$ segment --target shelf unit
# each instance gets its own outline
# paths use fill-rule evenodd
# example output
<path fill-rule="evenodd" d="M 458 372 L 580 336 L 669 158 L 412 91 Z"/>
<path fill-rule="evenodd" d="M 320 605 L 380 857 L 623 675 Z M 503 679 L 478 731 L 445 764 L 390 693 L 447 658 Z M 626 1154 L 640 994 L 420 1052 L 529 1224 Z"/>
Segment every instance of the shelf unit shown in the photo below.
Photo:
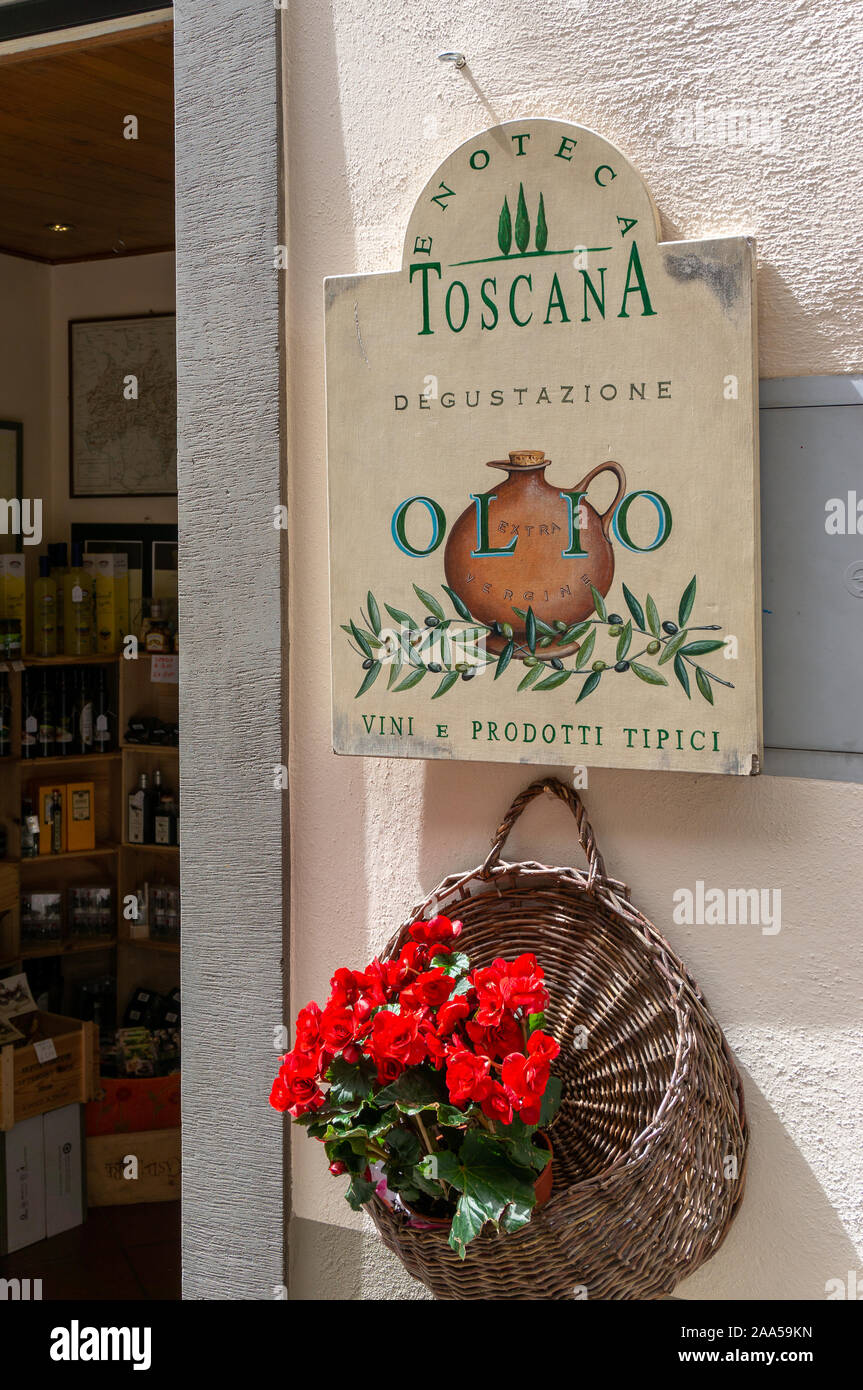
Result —
<path fill-rule="evenodd" d="M 155 716 L 175 724 L 178 717 L 178 684 L 151 681 L 152 657 L 140 653 L 136 659 L 125 659 L 119 654 L 94 654 L 86 656 L 25 657 L 22 662 L 0 663 L 10 685 L 13 740 L 11 757 L 0 758 L 0 823 L 7 831 L 7 855 L 0 860 L 0 970 L 25 970 L 28 961 L 58 958 L 65 962 L 106 954 L 106 972 L 115 974 L 117 982 L 117 1017 L 120 1022 L 133 989 L 140 985 L 163 993 L 179 984 L 179 942 L 130 937 L 130 922 L 124 917 L 124 901 L 147 879 L 179 887 L 179 847 L 130 844 L 126 838 L 128 794 L 136 787 L 142 770 L 151 778 L 156 768 L 170 768 L 166 781 L 176 785 L 178 778 L 178 748 L 130 744 L 121 739 L 133 715 Z M 23 670 L 65 667 L 115 667 L 118 745 L 112 752 L 47 758 L 21 757 L 22 677 Z M 20 808 L 25 789 L 60 778 L 67 780 L 92 780 L 95 788 L 96 847 L 92 849 L 20 858 Z M 113 888 L 116 922 L 114 934 L 103 939 L 64 940 L 35 947 L 20 941 L 20 893 L 103 885 Z"/>

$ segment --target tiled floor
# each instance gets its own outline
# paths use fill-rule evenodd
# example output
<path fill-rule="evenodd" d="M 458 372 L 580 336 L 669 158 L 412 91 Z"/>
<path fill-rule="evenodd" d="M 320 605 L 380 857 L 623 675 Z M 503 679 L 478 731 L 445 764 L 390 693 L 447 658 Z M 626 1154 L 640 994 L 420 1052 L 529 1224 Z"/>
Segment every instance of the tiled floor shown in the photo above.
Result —
<path fill-rule="evenodd" d="M 42 1300 L 171 1300 L 180 1299 L 180 1202 L 168 1202 L 91 1208 L 83 1225 L 0 1259 L 0 1278 L 42 1279 Z"/>

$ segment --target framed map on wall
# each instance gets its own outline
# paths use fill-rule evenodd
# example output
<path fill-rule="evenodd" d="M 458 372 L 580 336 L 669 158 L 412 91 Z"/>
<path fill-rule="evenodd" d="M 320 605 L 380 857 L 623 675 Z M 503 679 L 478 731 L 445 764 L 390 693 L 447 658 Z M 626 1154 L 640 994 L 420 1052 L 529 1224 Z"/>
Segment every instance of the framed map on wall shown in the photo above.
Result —
<path fill-rule="evenodd" d="M 176 495 L 176 390 L 175 315 L 171 313 L 133 317 L 69 321 L 70 493 L 71 497 Z"/>

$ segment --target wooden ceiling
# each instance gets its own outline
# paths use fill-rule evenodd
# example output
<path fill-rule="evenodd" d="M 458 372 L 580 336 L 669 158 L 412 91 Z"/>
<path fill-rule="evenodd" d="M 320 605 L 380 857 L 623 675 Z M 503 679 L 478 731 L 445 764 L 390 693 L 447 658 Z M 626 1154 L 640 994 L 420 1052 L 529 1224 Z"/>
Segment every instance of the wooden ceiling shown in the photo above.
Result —
<path fill-rule="evenodd" d="M 4 58 L 0 52 L 0 250 L 53 263 L 169 249 L 174 245 L 173 101 L 172 37 L 170 20 L 136 32 L 134 37 L 105 36 L 82 47 L 73 42 Z M 124 118 L 130 114 L 138 118 L 138 140 L 123 138 Z M 72 230 L 60 233 L 47 230 L 47 223 L 71 223 Z"/>

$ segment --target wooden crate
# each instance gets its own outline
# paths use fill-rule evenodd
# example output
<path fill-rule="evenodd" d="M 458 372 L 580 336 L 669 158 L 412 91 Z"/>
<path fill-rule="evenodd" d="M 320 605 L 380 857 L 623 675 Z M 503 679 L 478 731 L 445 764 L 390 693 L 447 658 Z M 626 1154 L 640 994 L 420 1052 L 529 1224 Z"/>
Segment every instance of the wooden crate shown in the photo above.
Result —
<path fill-rule="evenodd" d="M 43 1062 L 39 1060 L 35 1044 L 18 1047 L 8 1044 L 0 1049 L 0 1130 L 9 1130 L 20 1121 L 72 1103 L 83 1103 L 95 1097 L 98 1090 L 98 1031 L 93 1023 L 39 1011 L 41 1030 L 53 1041 L 56 1056 Z"/>
<path fill-rule="evenodd" d="M 87 1137 L 87 1177 L 88 1201 L 90 1206 L 178 1200 L 181 1194 L 181 1132 L 178 1128 Z M 124 1173 L 132 1171 L 131 1158 L 137 1159 L 137 1177 L 126 1177 Z"/>

